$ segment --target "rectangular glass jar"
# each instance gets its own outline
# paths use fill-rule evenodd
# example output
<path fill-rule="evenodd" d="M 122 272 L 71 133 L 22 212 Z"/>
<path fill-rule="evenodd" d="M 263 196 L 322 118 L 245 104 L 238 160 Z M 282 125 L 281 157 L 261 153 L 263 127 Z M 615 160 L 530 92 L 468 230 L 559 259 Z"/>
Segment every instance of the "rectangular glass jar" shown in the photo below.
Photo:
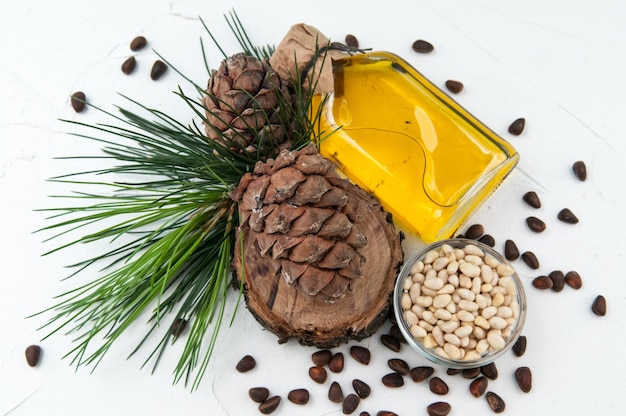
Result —
<path fill-rule="evenodd" d="M 345 57 L 333 62 L 334 92 L 326 97 L 315 97 L 314 106 L 324 105 L 315 128 L 321 138 L 320 149 L 322 155 L 338 164 L 340 171 L 356 184 L 375 196 L 387 211 L 409 231 L 416 234 L 427 243 L 451 237 L 463 222 L 501 183 L 517 164 L 520 156 L 511 145 L 488 128 L 401 58 L 388 52 L 373 52 Z"/>

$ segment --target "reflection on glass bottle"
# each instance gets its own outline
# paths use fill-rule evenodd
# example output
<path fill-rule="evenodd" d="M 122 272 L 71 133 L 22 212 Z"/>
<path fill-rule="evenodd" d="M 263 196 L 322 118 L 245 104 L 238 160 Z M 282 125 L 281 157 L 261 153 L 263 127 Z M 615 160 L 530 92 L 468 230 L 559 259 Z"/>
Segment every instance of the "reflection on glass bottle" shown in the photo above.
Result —
<path fill-rule="evenodd" d="M 450 237 L 477 206 L 491 194 L 517 164 L 519 156 L 512 146 L 489 129 L 402 59 L 388 52 L 373 52 L 339 59 L 333 63 L 334 79 L 334 93 L 328 97 L 316 130 L 324 137 L 320 144 L 321 154 L 338 164 L 341 171 L 355 183 L 375 196 L 388 211 L 410 231 L 416 233 L 426 243 Z"/>

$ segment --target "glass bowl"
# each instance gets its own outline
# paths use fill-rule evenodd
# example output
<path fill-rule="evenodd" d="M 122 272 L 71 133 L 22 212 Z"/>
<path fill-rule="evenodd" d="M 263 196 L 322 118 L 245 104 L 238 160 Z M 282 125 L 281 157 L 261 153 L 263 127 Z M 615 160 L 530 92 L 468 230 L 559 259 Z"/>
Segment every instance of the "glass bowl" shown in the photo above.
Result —
<path fill-rule="evenodd" d="M 451 368 L 461 369 L 479 367 L 490 363 L 510 349 L 514 345 L 524 326 L 526 314 L 526 298 L 523 286 L 515 270 L 505 258 L 491 247 L 474 240 L 455 238 L 440 241 L 427 246 L 410 258 L 402 268 L 395 285 L 393 301 L 394 313 L 401 332 L 410 346 L 423 356 L 433 362 Z"/>

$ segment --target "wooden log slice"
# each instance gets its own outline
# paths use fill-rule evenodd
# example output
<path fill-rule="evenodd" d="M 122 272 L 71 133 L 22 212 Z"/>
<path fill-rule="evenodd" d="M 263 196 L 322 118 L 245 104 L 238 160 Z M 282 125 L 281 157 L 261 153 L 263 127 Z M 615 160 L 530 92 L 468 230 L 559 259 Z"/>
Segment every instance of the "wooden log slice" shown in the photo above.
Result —
<path fill-rule="evenodd" d="M 247 308 L 261 325 L 276 335 L 280 344 L 293 337 L 303 344 L 321 348 L 333 348 L 352 339 L 360 340 L 373 334 L 387 318 L 396 277 L 403 263 L 403 254 L 400 236 L 391 222 L 391 215 L 385 212 L 377 201 L 359 187 L 345 181 L 341 186 L 349 197 L 359 200 L 355 225 L 366 236 L 368 243 L 358 252 L 366 258 L 363 267 L 364 275 L 352 281 L 351 290 L 332 304 L 306 295 L 289 285 L 279 273 L 279 264 L 269 256 L 262 256 L 248 226 L 238 229 L 233 263 L 236 279 L 244 279 L 244 292 Z M 244 262 L 240 261 L 243 250 Z"/>

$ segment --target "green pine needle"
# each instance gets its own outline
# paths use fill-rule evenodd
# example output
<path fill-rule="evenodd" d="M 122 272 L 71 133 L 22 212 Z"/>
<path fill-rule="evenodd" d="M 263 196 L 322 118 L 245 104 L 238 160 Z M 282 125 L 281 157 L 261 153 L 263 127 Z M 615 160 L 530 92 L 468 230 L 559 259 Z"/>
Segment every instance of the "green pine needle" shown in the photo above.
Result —
<path fill-rule="evenodd" d="M 106 140 L 105 157 L 125 162 L 119 166 L 51 179 L 56 182 L 102 189 L 102 192 L 81 192 L 62 197 L 86 202 L 71 206 L 47 209 L 55 223 L 39 230 L 55 233 L 48 240 L 102 224 L 108 224 L 52 250 L 48 254 L 76 245 L 98 241 L 121 242 L 115 248 L 70 266 L 78 269 L 73 275 L 93 265 L 99 265 L 105 273 L 102 277 L 61 295 L 57 304 L 44 312 L 53 311 L 55 315 L 45 326 L 52 328 L 48 336 L 58 332 L 78 334 L 75 339 L 76 346 L 67 354 L 76 366 L 97 365 L 112 345 L 138 317 L 147 311 L 151 312 L 154 329 L 165 326 L 166 330 L 158 349 L 164 350 L 173 336 L 167 329 L 176 319 L 193 320 L 184 352 L 175 371 L 175 381 L 188 380 L 201 354 L 208 362 L 225 310 L 226 288 L 230 285 L 229 264 L 237 220 L 236 207 L 227 195 L 245 171 L 236 164 L 214 156 L 213 150 L 225 151 L 220 146 L 189 130 L 173 128 L 139 119 L 132 113 L 122 110 L 129 124 L 140 129 L 133 134 L 130 129 L 98 125 L 89 127 L 114 135 L 120 144 Z M 82 181 L 73 178 L 84 175 L 153 175 L 156 179 L 132 183 Z M 205 354 L 202 340 L 210 328 L 215 328 L 208 349 Z M 172 310 L 177 314 L 174 320 L 165 322 L 163 317 Z M 200 367 L 194 389 L 206 367 Z M 80 135 L 94 140 L 104 141 L 96 137 Z"/>
<path fill-rule="evenodd" d="M 167 347 L 180 336 L 169 329 L 174 322 L 188 322 L 185 345 L 174 371 L 174 382 L 191 383 L 192 391 L 198 387 L 212 355 L 226 311 L 226 300 L 232 283 L 231 264 L 234 248 L 238 223 L 237 206 L 227 195 L 264 154 L 238 154 L 217 142 L 207 139 L 202 128 L 194 124 L 184 125 L 161 111 L 146 106 L 128 97 L 122 96 L 131 105 L 148 114 L 148 118 L 126 108 L 118 107 L 119 115 L 88 104 L 113 121 L 109 124 L 88 124 L 67 120 L 63 120 L 76 128 L 91 133 L 72 133 L 78 137 L 102 144 L 103 155 L 68 157 L 62 159 L 102 159 L 112 163 L 110 167 L 74 173 L 50 179 L 55 183 L 91 189 L 52 197 L 72 201 L 71 205 L 41 210 L 49 213 L 52 223 L 37 231 L 51 234 L 46 241 L 83 233 L 44 254 L 49 255 L 74 246 L 97 242 L 109 242 L 112 248 L 68 266 L 73 270 L 68 279 L 98 266 L 99 276 L 58 296 L 55 305 L 36 314 L 54 314 L 43 327 L 48 331 L 46 338 L 57 333 L 72 334 L 74 346 L 66 355 L 76 367 L 89 366 L 95 369 L 113 345 L 137 319 L 148 316 L 149 329 L 131 355 L 135 354 L 152 336 L 160 334 L 160 340 L 144 362 L 156 368 Z M 312 114 L 311 101 L 298 74 L 293 82 L 296 101 L 292 116 L 296 121 L 292 148 L 296 149 L 310 142 L 321 109 Z M 262 59 L 271 55 L 274 47 L 257 48 L 249 39 L 237 15 L 233 12 L 227 22 L 245 52 Z M 203 105 L 180 90 L 175 94 L 184 100 L 196 117 L 206 122 Z M 198 85 L 181 74 L 200 94 L 204 93 Z M 207 32 L 220 51 L 224 52 L 207 27 Z M 243 287 L 241 281 L 238 292 L 241 298 Z M 315 80 L 309 80 L 311 89 Z"/>

